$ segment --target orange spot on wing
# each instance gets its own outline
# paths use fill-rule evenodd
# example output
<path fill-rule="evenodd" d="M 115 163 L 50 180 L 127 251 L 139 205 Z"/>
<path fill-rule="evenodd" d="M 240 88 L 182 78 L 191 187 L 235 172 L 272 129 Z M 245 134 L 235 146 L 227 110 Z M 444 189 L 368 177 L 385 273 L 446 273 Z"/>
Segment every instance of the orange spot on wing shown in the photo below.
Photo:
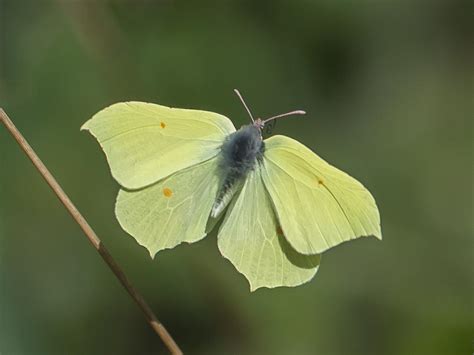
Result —
<path fill-rule="evenodd" d="M 173 193 L 171 189 L 167 188 L 164 188 L 163 190 L 163 194 L 164 196 L 169 198 L 170 197 L 171 197 Z"/>
<path fill-rule="evenodd" d="M 322 179 L 318 178 L 318 184 L 319 186 L 324 185 L 324 181 Z"/>
<path fill-rule="evenodd" d="M 163 122 L 160 122 L 161 129 L 162 127 L 164 129 L 166 126 L 167 125 Z"/>
<path fill-rule="evenodd" d="M 283 235 L 283 231 L 281 227 L 282 226 L 278 226 L 276 229 L 277 235 Z"/>

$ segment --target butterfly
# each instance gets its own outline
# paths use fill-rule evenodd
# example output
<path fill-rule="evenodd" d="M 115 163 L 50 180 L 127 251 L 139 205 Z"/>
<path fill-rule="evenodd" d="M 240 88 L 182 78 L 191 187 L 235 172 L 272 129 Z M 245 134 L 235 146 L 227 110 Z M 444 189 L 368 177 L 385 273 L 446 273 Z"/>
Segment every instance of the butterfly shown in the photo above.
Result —
<path fill-rule="evenodd" d="M 96 114 L 82 126 L 81 130 L 88 130 L 98 141 L 105 154 L 113 176 L 121 187 L 116 200 L 115 213 L 122 228 L 148 250 L 152 258 L 158 251 L 174 247 L 183 242 L 191 243 L 201 240 L 223 219 L 218 232 L 218 249 L 249 282 L 252 291 L 262 287 L 296 286 L 311 280 L 317 272 L 323 252 L 343 242 L 363 236 L 374 236 L 381 239 L 380 217 L 374 198 L 362 184 L 345 173 L 330 165 L 301 143 L 281 134 L 262 140 L 262 130 L 266 124 L 278 118 L 305 113 L 299 110 L 265 119 L 254 118 L 239 92 L 235 90 L 253 122 L 237 130 L 227 117 L 208 111 L 174 108 L 143 102 L 124 102 L 111 105 Z"/>

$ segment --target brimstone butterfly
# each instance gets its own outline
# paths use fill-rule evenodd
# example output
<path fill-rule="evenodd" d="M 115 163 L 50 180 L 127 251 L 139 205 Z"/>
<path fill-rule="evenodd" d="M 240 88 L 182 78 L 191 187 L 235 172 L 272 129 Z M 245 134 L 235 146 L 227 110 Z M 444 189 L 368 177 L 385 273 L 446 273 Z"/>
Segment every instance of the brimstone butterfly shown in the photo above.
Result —
<path fill-rule="evenodd" d="M 289 114 L 279 115 L 266 120 L 254 119 L 242 100 L 253 121 L 237 130 L 229 119 L 217 113 L 196 110 L 172 108 L 150 103 L 132 102 L 117 103 L 100 111 L 82 126 L 96 137 L 105 153 L 113 176 L 121 186 L 117 199 L 115 212 L 120 225 L 154 256 L 158 251 L 174 247 L 183 242 L 191 243 L 203 239 L 225 213 L 224 219 L 218 232 L 218 245 L 220 252 L 248 279 L 252 291 L 260 287 L 297 286 L 310 280 L 318 269 L 321 253 L 342 242 L 359 237 L 372 235 L 381 239 L 380 218 L 374 198 L 358 181 L 327 163 L 302 144 L 286 136 L 278 135 L 262 140 L 261 130 L 268 121 Z M 305 113 L 299 110 L 288 114 Z"/>

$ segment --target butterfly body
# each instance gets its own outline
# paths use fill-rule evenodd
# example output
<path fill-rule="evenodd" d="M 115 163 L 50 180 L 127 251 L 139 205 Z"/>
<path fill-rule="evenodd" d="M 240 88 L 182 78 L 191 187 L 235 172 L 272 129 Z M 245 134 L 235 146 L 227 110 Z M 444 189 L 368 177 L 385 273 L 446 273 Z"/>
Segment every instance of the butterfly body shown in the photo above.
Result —
<path fill-rule="evenodd" d="M 234 132 L 227 136 L 221 148 L 219 167 L 222 182 L 211 213 L 211 217 L 217 217 L 232 197 L 249 172 L 255 167 L 257 160 L 261 159 L 264 149 L 264 145 L 261 134 L 260 128 L 253 124 L 249 124 L 241 127 L 238 131 Z"/>
<path fill-rule="evenodd" d="M 175 247 L 181 243 L 192 243 L 203 239 L 222 217 L 217 239 L 219 250 L 248 280 L 252 291 L 260 287 L 297 286 L 310 280 L 317 272 L 320 262 L 320 254 L 341 243 L 364 236 L 374 236 L 381 239 L 380 218 L 374 198 L 362 184 L 344 172 L 330 165 L 301 143 L 289 137 L 277 134 L 263 141 L 261 130 L 267 120 L 258 120 L 237 130 L 227 117 L 213 112 L 174 108 L 142 102 L 125 102 L 115 104 L 99 112 L 82 126 L 96 137 L 105 153 L 113 176 L 121 186 L 115 206 L 115 213 L 121 226 L 154 256 L 158 251 Z"/>

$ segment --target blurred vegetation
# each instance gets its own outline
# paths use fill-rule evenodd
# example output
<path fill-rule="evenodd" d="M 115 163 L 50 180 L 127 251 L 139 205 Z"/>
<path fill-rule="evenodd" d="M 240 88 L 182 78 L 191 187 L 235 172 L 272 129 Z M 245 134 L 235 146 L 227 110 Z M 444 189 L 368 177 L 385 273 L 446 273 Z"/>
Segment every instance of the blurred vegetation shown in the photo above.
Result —
<path fill-rule="evenodd" d="M 327 1 L 96 1 L 0 0 L 0 102 L 143 294 L 185 352 L 208 354 L 238 353 L 257 354 L 472 354 L 473 328 L 473 87 L 474 71 L 473 40 L 474 7 L 471 1 Z M 111 177 L 103 155 L 92 137 L 78 131 L 81 124 L 97 111 L 114 102 L 133 99 L 180 107 L 206 109 L 227 115 L 238 126 L 248 122 L 247 116 L 231 89 L 239 88 L 256 114 L 264 116 L 298 108 L 308 111 L 307 117 L 279 121 L 274 132 L 296 138 L 335 165 L 362 181 L 376 197 L 382 217 L 383 242 L 366 238 L 338 246 L 324 255 L 320 270 L 313 281 L 298 288 L 250 291 L 247 283 L 217 251 L 215 233 L 200 242 L 159 253 L 155 260 L 119 227 L 113 212 L 118 187 Z M 137 309 L 8 134 L 0 126 L 0 353 L 5 354 L 144 354 L 165 350 Z"/>

